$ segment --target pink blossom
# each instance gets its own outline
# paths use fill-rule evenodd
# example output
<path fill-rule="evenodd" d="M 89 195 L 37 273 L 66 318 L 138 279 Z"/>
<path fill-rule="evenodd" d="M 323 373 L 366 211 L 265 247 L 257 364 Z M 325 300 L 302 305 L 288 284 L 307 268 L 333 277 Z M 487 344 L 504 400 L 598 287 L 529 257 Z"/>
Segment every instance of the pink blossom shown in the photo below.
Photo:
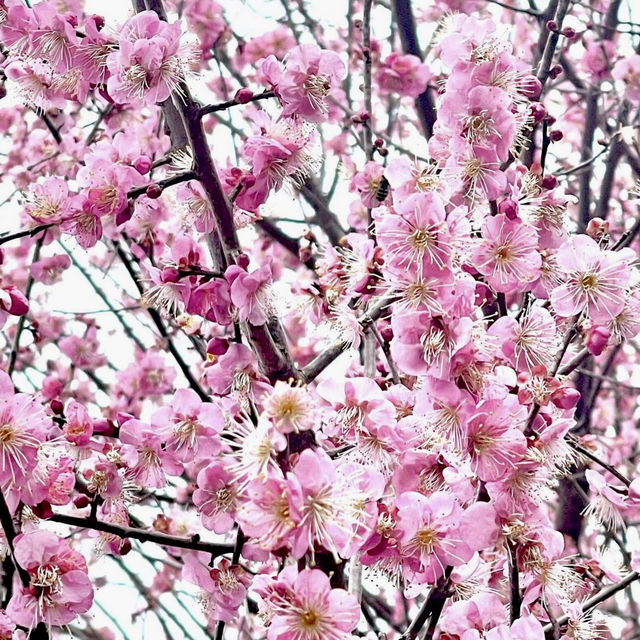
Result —
<path fill-rule="evenodd" d="M 270 622 L 267 633 L 267 640 L 315 640 L 319 638 L 326 640 L 349 640 L 360 618 L 360 608 L 355 597 L 341 589 L 331 589 L 328 576 L 321 571 L 314 569 L 305 569 L 296 575 L 290 571 L 282 571 L 277 582 L 265 585 L 261 594 L 271 614 L 269 618 Z"/>
<path fill-rule="evenodd" d="M 212 403 L 202 402 L 196 393 L 190 389 L 180 389 L 174 395 L 171 405 L 160 409 L 151 416 L 151 423 L 163 437 L 167 452 L 171 452 L 178 460 L 184 463 L 202 459 L 209 459 L 218 453 L 221 446 L 218 434 L 224 428 L 225 422 L 224 417 L 220 409 Z"/>
<path fill-rule="evenodd" d="M 611 73 L 612 77 L 624 86 L 624 97 L 634 104 L 640 104 L 640 55 L 636 54 L 626 58 L 624 58 L 615 63 Z"/>
<path fill-rule="evenodd" d="M 382 61 L 378 75 L 378 84 L 383 91 L 396 93 L 414 98 L 426 90 L 427 84 L 432 76 L 428 66 L 422 63 L 418 57 L 413 55 L 403 55 L 393 51 Z"/>
<path fill-rule="evenodd" d="M 558 263 L 567 275 L 565 282 L 553 290 L 550 297 L 553 308 L 560 316 L 569 317 L 584 313 L 594 321 L 607 321 L 619 314 L 624 308 L 626 300 L 626 290 L 630 277 L 629 263 L 635 255 L 624 250 L 617 252 L 602 250 L 594 240 L 583 234 L 573 237 L 559 248 L 557 256 Z"/>
<path fill-rule="evenodd" d="M 181 49 L 179 42 L 181 28 L 178 22 L 171 24 L 160 20 L 155 11 L 142 11 L 128 20 L 119 32 L 118 49 L 108 55 L 106 63 L 111 75 L 106 82 L 110 96 L 119 104 L 151 105 L 165 100 L 178 89 L 189 70 L 193 52 L 187 49 Z"/>
<path fill-rule="evenodd" d="M 193 495 L 193 502 L 200 512 L 203 524 L 207 528 L 219 533 L 224 533 L 232 529 L 238 505 L 238 492 L 233 482 L 233 477 L 223 464 L 213 462 L 198 473 L 197 480 L 197 487 Z"/>
<path fill-rule="evenodd" d="M 541 260 L 537 247 L 537 234 L 534 229 L 518 221 L 508 219 L 503 213 L 486 219 L 483 228 L 482 238 L 473 252 L 473 264 L 483 275 L 487 276 L 487 282 L 497 292 L 523 291 L 529 288 L 539 275 Z"/>
<path fill-rule="evenodd" d="M 338 86 L 346 74 L 346 67 L 335 52 L 321 49 L 316 44 L 298 45 L 290 50 L 285 59 L 284 65 L 280 64 L 272 54 L 262 64 L 261 70 L 267 81 L 273 86 L 283 105 L 282 116 L 287 117 L 296 116 L 312 122 L 319 122 L 326 119 L 329 111 L 327 99 L 333 89 Z"/>
<path fill-rule="evenodd" d="M 225 273 L 225 277 L 230 286 L 231 301 L 237 308 L 240 320 L 255 325 L 260 325 L 266 322 L 271 312 L 270 284 L 272 280 L 272 274 L 270 265 L 266 264 L 250 273 L 236 265 L 230 265 Z"/>
<path fill-rule="evenodd" d="M 93 589 L 88 577 L 86 561 L 81 554 L 71 549 L 69 542 L 48 531 L 37 531 L 20 535 L 14 541 L 14 559 L 30 576 L 30 584 L 26 589 L 17 581 L 13 595 L 7 607 L 7 613 L 15 623 L 31 629 L 41 622 L 56 626 L 65 625 L 74 620 L 76 616 L 89 610 L 93 601 Z"/>

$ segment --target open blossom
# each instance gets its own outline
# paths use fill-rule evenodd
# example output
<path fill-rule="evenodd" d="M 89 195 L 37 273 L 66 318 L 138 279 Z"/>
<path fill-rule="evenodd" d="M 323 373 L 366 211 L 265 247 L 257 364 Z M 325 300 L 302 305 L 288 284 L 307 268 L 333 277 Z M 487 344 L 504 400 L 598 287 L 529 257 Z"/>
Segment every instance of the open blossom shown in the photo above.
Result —
<path fill-rule="evenodd" d="M 294 184 L 299 184 L 312 173 L 317 163 L 313 151 L 314 134 L 309 125 L 301 124 L 290 118 L 283 118 L 276 122 L 272 121 L 263 112 L 255 115 L 256 124 L 260 127 L 259 134 L 248 138 L 242 148 L 242 154 L 248 161 L 251 167 L 252 176 L 244 181 L 245 187 L 237 197 L 235 201 L 238 206 L 249 211 L 255 211 L 267 198 L 271 190 L 278 190 L 288 181 Z"/>
<path fill-rule="evenodd" d="M 272 280 L 272 273 L 270 264 L 266 264 L 250 273 L 236 265 L 232 265 L 225 271 L 225 277 L 230 286 L 230 294 L 232 303 L 236 306 L 240 320 L 244 322 L 249 322 L 254 325 L 261 325 L 265 323 L 272 311 L 270 284 Z"/>
<path fill-rule="evenodd" d="M 76 195 L 70 192 L 66 181 L 61 178 L 51 176 L 41 180 L 32 186 L 28 195 L 25 211 L 39 223 L 58 223 L 70 216 L 76 211 Z"/>
<path fill-rule="evenodd" d="M 449 230 L 445 220 L 446 216 L 443 201 L 435 192 L 414 194 L 396 206 L 394 213 L 385 214 L 375 221 L 378 242 L 384 250 L 387 268 L 402 270 L 415 267 L 419 273 L 441 270 L 448 266 L 451 249 L 451 240 Z"/>
<path fill-rule="evenodd" d="M 46 414 L 42 406 L 30 395 L 19 393 L 0 398 L 0 484 L 4 487 L 17 487 L 21 486 L 37 466 L 38 458 L 38 450 L 41 444 L 47 440 L 52 424 L 51 420 Z M 15 492 L 9 492 L 7 498 L 15 497 Z"/>
<path fill-rule="evenodd" d="M 636 54 L 620 60 L 614 65 L 611 74 L 614 79 L 620 82 L 624 88 L 624 97 L 632 103 L 636 105 L 640 103 L 640 55 Z"/>
<path fill-rule="evenodd" d="M 321 49 L 312 43 L 294 47 L 287 55 L 283 66 L 273 54 L 263 61 L 261 69 L 268 82 L 273 86 L 283 105 L 282 115 L 285 117 L 296 116 L 312 122 L 319 122 L 327 118 L 329 110 L 327 99 L 333 89 L 339 86 L 346 73 L 346 67 L 335 52 Z"/>
<path fill-rule="evenodd" d="M 179 86 L 187 74 L 193 58 L 193 50 L 181 48 L 179 43 L 181 27 L 179 22 L 171 24 L 161 20 L 154 11 L 143 11 L 128 20 L 119 32 L 118 48 L 107 56 L 107 66 L 111 74 L 107 81 L 107 88 L 112 98 L 120 104 L 151 105 L 166 100 Z"/>
<path fill-rule="evenodd" d="M 360 608 L 355 597 L 344 590 L 331 588 L 328 576 L 318 569 L 306 569 L 295 575 L 290 568 L 282 572 L 275 583 L 267 583 L 260 591 L 269 620 L 266 640 L 349 640 L 360 618 Z"/>
<path fill-rule="evenodd" d="M 626 290 L 630 280 L 630 261 L 635 258 L 635 252 L 626 249 L 616 252 L 601 249 L 595 241 L 586 235 L 576 235 L 561 246 L 557 254 L 557 263 L 567 273 L 564 283 L 552 290 L 550 298 L 553 309 L 561 316 L 568 317 L 583 313 L 594 321 L 607 321 L 616 316 L 624 309 L 627 297 Z"/>
<path fill-rule="evenodd" d="M 93 590 L 87 572 L 87 565 L 83 556 L 71 548 L 68 541 L 50 532 L 44 531 L 37 531 L 20 535 L 15 540 L 15 561 L 29 574 L 30 582 L 26 589 L 17 579 L 13 595 L 7 607 L 7 614 L 15 623 L 32 630 L 40 622 L 56 626 L 65 625 L 74 620 L 78 614 L 85 613 L 91 606 L 93 599 Z"/>
<path fill-rule="evenodd" d="M 537 247 L 537 232 L 531 227 L 516 220 L 509 220 L 504 213 L 485 219 L 482 237 L 473 253 L 472 264 L 481 273 L 487 277 L 487 281 L 494 290 L 501 293 L 526 290 L 539 276 L 541 260 Z"/>
<path fill-rule="evenodd" d="M 223 414 L 215 404 L 201 401 L 197 394 L 191 389 L 180 389 L 174 395 L 171 405 L 160 409 L 152 415 L 151 423 L 163 437 L 166 449 L 174 455 L 180 461 L 186 463 L 194 460 L 207 459 L 219 452 L 221 446 L 218 434 L 223 428 L 225 423 Z"/>

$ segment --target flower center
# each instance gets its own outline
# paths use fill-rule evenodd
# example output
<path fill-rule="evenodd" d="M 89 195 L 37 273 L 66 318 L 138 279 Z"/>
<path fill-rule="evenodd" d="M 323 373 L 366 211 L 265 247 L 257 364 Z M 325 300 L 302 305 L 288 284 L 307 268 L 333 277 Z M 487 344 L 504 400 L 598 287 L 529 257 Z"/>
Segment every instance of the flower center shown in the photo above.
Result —
<path fill-rule="evenodd" d="M 318 626 L 320 618 L 316 611 L 312 609 L 307 609 L 303 611 L 301 617 L 302 625 L 305 630 L 315 629 Z"/>

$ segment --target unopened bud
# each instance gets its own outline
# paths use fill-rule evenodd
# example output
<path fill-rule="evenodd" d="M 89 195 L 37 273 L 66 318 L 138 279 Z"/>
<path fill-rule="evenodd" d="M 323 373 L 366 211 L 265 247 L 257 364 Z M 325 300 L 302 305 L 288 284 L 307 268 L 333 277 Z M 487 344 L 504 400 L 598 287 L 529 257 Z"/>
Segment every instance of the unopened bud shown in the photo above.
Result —
<path fill-rule="evenodd" d="M 560 141 L 563 137 L 563 132 L 557 129 L 553 129 L 549 134 L 549 139 L 554 142 Z"/>
<path fill-rule="evenodd" d="M 147 187 L 146 192 L 146 196 L 151 199 L 156 199 L 160 197 L 162 193 L 162 187 L 156 183 L 152 183 Z"/>
<path fill-rule="evenodd" d="M 239 253 L 236 259 L 236 264 L 243 269 L 247 269 L 249 265 L 250 261 L 250 259 L 248 255 L 244 253 Z"/>
<path fill-rule="evenodd" d="M 147 174 L 150 170 L 152 166 L 152 160 L 146 156 L 140 156 L 134 161 L 133 166 L 137 172 L 143 175 Z"/>
<path fill-rule="evenodd" d="M 253 99 L 254 95 L 253 91 L 249 88 L 243 87 L 236 92 L 235 97 L 235 101 L 240 104 L 245 104 L 249 102 Z"/>

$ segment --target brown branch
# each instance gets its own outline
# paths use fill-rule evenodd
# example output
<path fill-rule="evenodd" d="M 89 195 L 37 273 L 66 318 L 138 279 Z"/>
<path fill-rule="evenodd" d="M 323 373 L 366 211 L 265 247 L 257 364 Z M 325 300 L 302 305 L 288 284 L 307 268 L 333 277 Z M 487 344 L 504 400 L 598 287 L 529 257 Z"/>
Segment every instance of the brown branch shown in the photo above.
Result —
<path fill-rule="evenodd" d="M 189 538 L 171 535 L 155 531 L 117 525 L 85 517 L 80 517 L 63 514 L 54 514 L 47 520 L 85 529 L 89 529 L 115 535 L 122 538 L 130 538 L 145 542 L 153 542 L 164 546 L 208 552 L 214 557 L 233 552 L 234 546 L 229 544 L 202 542 L 197 534 Z"/>

